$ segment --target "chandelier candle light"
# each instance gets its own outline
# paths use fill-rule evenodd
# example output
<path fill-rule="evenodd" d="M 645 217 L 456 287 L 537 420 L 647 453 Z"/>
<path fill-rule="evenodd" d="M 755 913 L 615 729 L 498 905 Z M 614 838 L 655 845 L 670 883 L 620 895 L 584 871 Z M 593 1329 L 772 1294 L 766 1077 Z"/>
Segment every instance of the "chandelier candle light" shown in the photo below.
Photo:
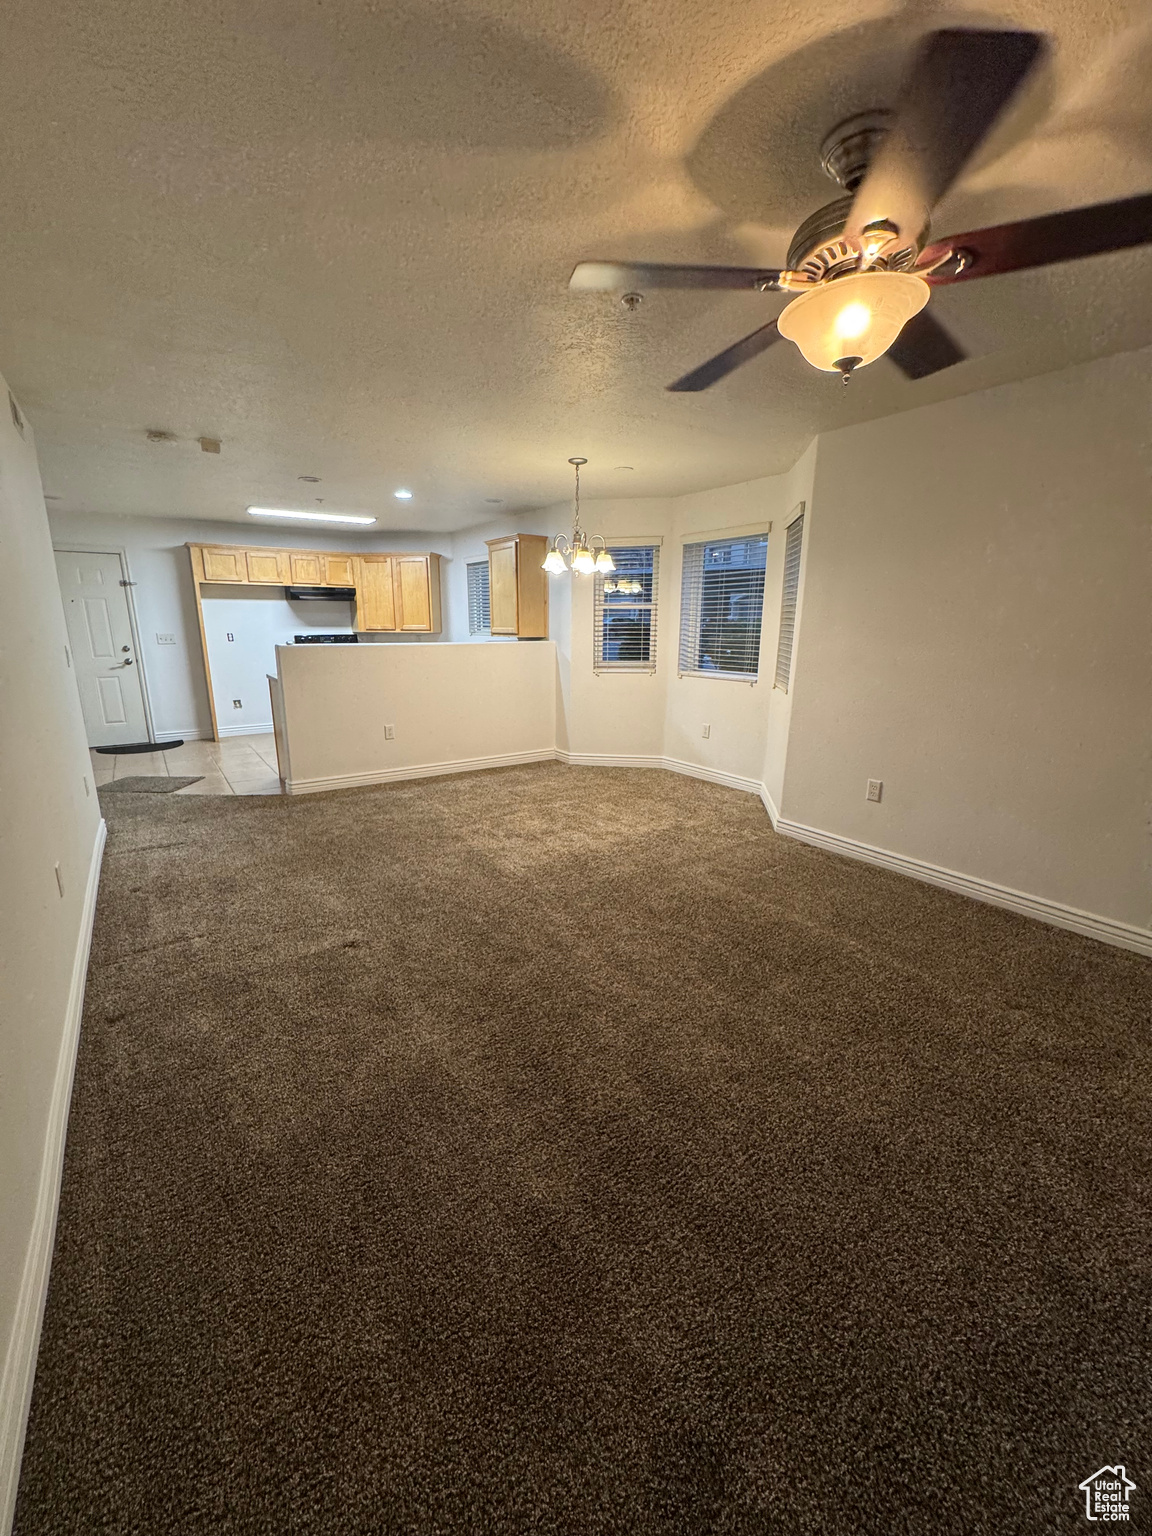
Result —
<path fill-rule="evenodd" d="M 551 574 L 562 574 L 570 569 L 577 574 L 610 573 L 616 569 L 603 535 L 587 535 L 581 527 L 580 514 L 580 468 L 588 462 L 584 457 L 574 457 L 567 460 L 575 469 L 575 487 L 572 534 L 570 539 L 562 534 L 555 538 L 543 564 L 543 569 Z M 598 540 L 600 549 L 594 547 Z"/>

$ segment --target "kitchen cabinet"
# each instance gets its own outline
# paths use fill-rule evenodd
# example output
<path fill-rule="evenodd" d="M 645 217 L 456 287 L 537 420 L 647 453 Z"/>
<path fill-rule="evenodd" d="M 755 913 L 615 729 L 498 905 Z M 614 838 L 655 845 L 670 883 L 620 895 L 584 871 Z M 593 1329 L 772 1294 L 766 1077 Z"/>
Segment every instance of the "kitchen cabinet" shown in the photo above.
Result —
<path fill-rule="evenodd" d="M 518 534 L 487 541 L 489 556 L 489 596 L 490 630 L 493 635 L 512 636 L 522 639 L 543 639 L 548 635 L 548 576 L 542 567 L 549 545 L 548 537 L 540 535 Z"/>
<path fill-rule="evenodd" d="M 356 604 L 355 626 L 358 631 L 395 631 L 397 627 L 394 580 L 393 557 L 389 555 L 364 555 L 357 557 Z"/>
<path fill-rule="evenodd" d="M 319 557 L 323 568 L 319 584 L 346 587 L 355 586 L 354 557 L 348 554 L 326 554 Z"/>
<path fill-rule="evenodd" d="M 288 556 L 283 551 L 250 549 L 246 553 L 247 579 L 249 583 L 258 584 L 285 585 L 289 578 Z"/>
<path fill-rule="evenodd" d="M 208 582 L 223 583 L 243 583 L 249 581 L 246 560 L 247 551 L 241 548 L 218 548 L 210 546 L 199 546 L 199 551 L 202 562 L 202 579 Z"/>
<path fill-rule="evenodd" d="M 439 633 L 441 629 L 440 558 L 438 554 L 367 554 L 356 557 L 356 629 L 369 632 Z"/>
<path fill-rule="evenodd" d="M 292 585 L 305 586 L 317 586 L 322 584 L 322 562 L 319 554 L 298 552 L 290 552 L 288 557 L 290 565 L 290 579 Z"/>

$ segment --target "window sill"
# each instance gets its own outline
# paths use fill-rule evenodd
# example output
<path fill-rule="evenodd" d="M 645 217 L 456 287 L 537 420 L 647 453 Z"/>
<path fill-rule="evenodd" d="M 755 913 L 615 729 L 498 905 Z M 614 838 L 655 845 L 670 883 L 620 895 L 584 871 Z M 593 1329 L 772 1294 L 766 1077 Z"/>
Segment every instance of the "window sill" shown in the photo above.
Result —
<path fill-rule="evenodd" d="M 689 677 L 729 681 L 751 685 L 755 685 L 759 680 L 757 674 L 738 673 L 715 670 L 690 670 L 680 669 L 677 674 L 679 678 Z"/>

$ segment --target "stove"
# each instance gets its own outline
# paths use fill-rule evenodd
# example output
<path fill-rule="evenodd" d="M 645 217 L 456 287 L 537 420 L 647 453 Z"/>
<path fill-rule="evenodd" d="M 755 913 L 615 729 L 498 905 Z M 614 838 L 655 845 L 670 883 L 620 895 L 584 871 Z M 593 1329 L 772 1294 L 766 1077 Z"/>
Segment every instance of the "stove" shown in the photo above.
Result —
<path fill-rule="evenodd" d="M 356 644 L 358 638 L 355 633 L 312 633 L 294 635 L 293 644 Z"/>

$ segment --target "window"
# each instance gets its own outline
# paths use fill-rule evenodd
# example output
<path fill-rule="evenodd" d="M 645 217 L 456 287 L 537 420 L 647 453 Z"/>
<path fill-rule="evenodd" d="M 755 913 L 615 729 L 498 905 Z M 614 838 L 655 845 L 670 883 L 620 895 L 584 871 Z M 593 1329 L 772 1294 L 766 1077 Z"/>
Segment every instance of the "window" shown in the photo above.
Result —
<path fill-rule="evenodd" d="M 803 503 L 799 515 L 787 525 L 779 638 L 775 677 L 775 686 L 787 692 L 789 687 L 794 640 L 804 520 Z"/>
<path fill-rule="evenodd" d="M 467 563 L 467 589 L 469 634 L 490 633 L 489 583 L 489 568 L 487 560 Z"/>
<path fill-rule="evenodd" d="M 732 675 L 755 679 L 758 673 L 767 543 L 767 534 L 690 544 L 684 546 L 679 671 L 684 673 Z"/>
<path fill-rule="evenodd" d="M 654 671 L 656 664 L 657 631 L 656 616 L 657 600 L 658 546 L 611 546 L 610 550 L 616 569 L 608 576 L 595 576 L 594 615 L 594 671 Z"/>

